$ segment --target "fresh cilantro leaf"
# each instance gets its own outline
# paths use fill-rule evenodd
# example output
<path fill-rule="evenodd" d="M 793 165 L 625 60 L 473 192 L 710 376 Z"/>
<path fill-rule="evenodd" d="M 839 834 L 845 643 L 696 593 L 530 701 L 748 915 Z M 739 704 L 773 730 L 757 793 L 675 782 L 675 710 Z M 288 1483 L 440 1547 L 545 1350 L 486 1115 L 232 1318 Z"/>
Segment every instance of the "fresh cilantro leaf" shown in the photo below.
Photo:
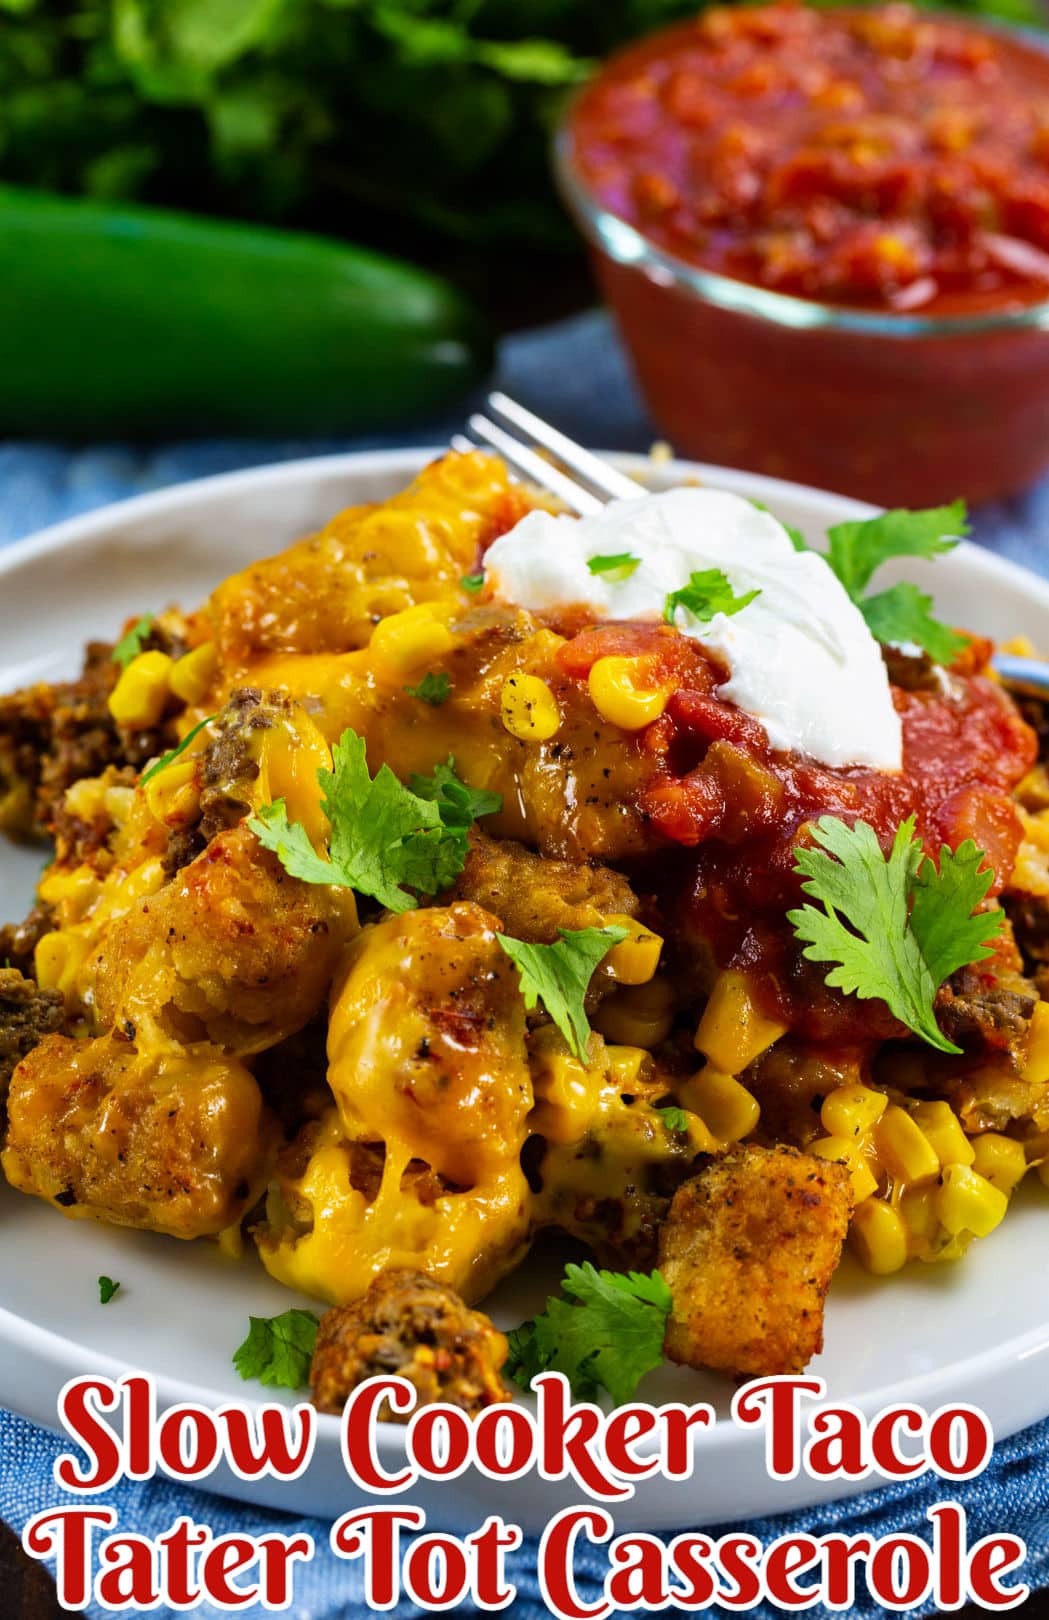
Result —
<path fill-rule="evenodd" d="M 627 937 L 628 929 L 618 926 L 560 931 L 560 940 L 550 944 L 534 944 L 497 933 L 498 943 L 518 968 L 526 1008 L 531 1012 L 540 1001 L 580 1062 L 587 1062 L 587 1045 L 591 1031 L 584 1007 L 584 998 L 595 969 L 612 948 Z"/>
<path fill-rule="evenodd" d="M 247 824 L 265 847 L 275 851 L 288 872 L 308 882 L 336 884 L 375 898 L 389 910 L 400 913 L 418 905 L 411 889 L 430 896 L 447 887 L 461 872 L 467 849 L 466 828 L 446 822 L 438 804 L 407 789 L 385 763 L 372 779 L 367 769 L 365 741 L 348 728 L 333 750 L 334 771 L 318 770 L 318 780 L 326 793 L 321 805 L 330 825 L 330 861 L 318 857 L 302 825 L 289 822 L 283 800 L 261 808 Z"/>
<path fill-rule="evenodd" d="M 894 510 L 868 520 L 842 523 L 828 530 L 829 549 L 826 560 L 862 614 L 873 635 L 883 643 L 918 645 L 937 663 L 950 664 L 966 646 L 969 640 L 931 616 L 932 598 L 912 583 L 899 583 L 872 597 L 863 596 L 876 570 L 893 557 L 913 556 L 930 559 L 954 549 L 958 538 L 968 532 L 965 502 L 957 501 L 950 505 L 918 511 Z"/>
<path fill-rule="evenodd" d="M 97 1278 L 99 1291 L 100 1303 L 106 1306 L 114 1297 L 122 1285 L 119 1281 L 115 1281 L 108 1276 L 102 1275 Z"/>
<path fill-rule="evenodd" d="M 588 559 L 587 568 L 591 575 L 607 575 L 615 581 L 621 581 L 631 577 L 640 565 L 641 559 L 628 552 L 615 554 L 600 554 Z"/>
<path fill-rule="evenodd" d="M 446 672 L 437 672 L 427 671 L 417 686 L 405 686 L 405 692 L 434 707 L 439 707 L 449 698 L 451 691 L 450 678 Z"/>
<path fill-rule="evenodd" d="M 899 583 L 876 595 L 861 600 L 858 605 L 871 632 L 879 642 L 901 645 L 911 643 L 918 645 L 937 663 L 949 666 L 968 645 L 969 638 L 937 620 L 931 614 L 932 598 L 912 583 Z"/>
<path fill-rule="evenodd" d="M 889 857 L 884 856 L 872 828 L 862 821 L 850 826 L 834 817 L 822 817 L 812 830 L 819 848 L 795 848 L 796 872 L 804 878 L 803 891 L 822 903 L 822 909 L 809 904 L 786 913 L 809 961 L 835 964 L 825 978 L 829 985 L 865 999 L 882 999 L 897 1019 L 938 1050 L 957 1054 L 961 1050 L 943 1035 L 935 1020 L 934 1001 L 939 984 L 960 966 L 990 954 L 986 944 L 1002 926 L 1000 912 L 971 915 L 991 884 L 991 873 L 977 871 L 985 858 L 969 840 L 956 853 L 941 849 L 939 870 L 926 858 L 911 816 L 898 827 Z"/>
<path fill-rule="evenodd" d="M 665 1330 L 672 1305 L 672 1295 L 660 1272 L 620 1274 L 596 1269 L 590 1262 L 567 1265 L 562 1287 L 571 1300 L 548 1298 L 546 1311 L 510 1334 L 509 1373 L 526 1390 L 534 1376 L 547 1369 L 564 1372 L 577 1399 L 590 1399 L 604 1386 L 618 1405 L 631 1399 L 642 1377 L 662 1362 Z"/>
<path fill-rule="evenodd" d="M 536 1331 L 534 1318 L 521 1324 L 518 1328 L 510 1330 L 506 1334 L 509 1350 L 506 1366 L 507 1374 L 523 1389 L 530 1390 L 533 1378 L 547 1369 Z"/>
<path fill-rule="evenodd" d="M 454 757 L 450 755 L 446 763 L 438 765 L 432 777 L 413 775 L 410 779 L 410 790 L 420 798 L 435 803 L 445 826 L 451 830 L 467 832 L 474 821 L 485 815 L 497 813 L 501 810 L 503 801 L 500 794 L 470 787 L 458 777 Z"/>
<path fill-rule="evenodd" d="M 265 1385 L 299 1389 L 307 1384 L 319 1323 L 315 1313 L 293 1307 L 272 1319 L 249 1317 L 249 1334 L 233 1355 L 233 1364 L 244 1380 L 256 1378 Z"/>
<path fill-rule="evenodd" d="M 673 1106 L 662 1107 L 657 1111 L 666 1130 L 670 1133 L 683 1133 L 688 1131 L 690 1123 L 689 1113 L 684 1108 Z"/>
<path fill-rule="evenodd" d="M 751 503 L 756 509 L 765 512 L 774 517 L 790 538 L 793 548 L 797 552 L 806 552 L 809 548 L 800 529 L 788 523 L 777 515 L 763 502 L 755 498 L 751 498 Z"/>
<path fill-rule="evenodd" d="M 472 594 L 480 592 L 483 588 L 485 581 L 485 576 L 483 572 L 461 576 L 460 583 L 462 589 Z"/>
<path fill-rule="evenodd" d="M 851 521 L 834 526 L 828 532 L 828 561 L 851 598 L 858 602 L 879 567 L 892 558 L 908 556 L 930 559 L 954 549 L 958 537 L 969 533 L 965 503 L 959 500 L 949 505 L 925 510 L 893 510 L 867 520 Z"/>
<path fill-rule="evenodd" d="M 668 594 L 665 601 L 664 620 L 673 625 L 676 611 L 679 607 L 686 608 L 698 621 L 707 622 L 718 613 L 734 615 L 743 609 L 761 593 L 757 588 L 737 597 L 725 573 L 717 568 L 691 572 L 688 584 Z"/>
<path fill-rule="evenodd" d="M 960 968 L 994 955 L 993 940 L 1004 925 L 1004 915 L 999 908 L 979 913 L 975 909 L 985 897 L 994 875 L 986 863 L 986 854 L 969 838 L 953 851 L 947 845 L 941 846 L 938 864 L 927 858 L 919 867 L 914 885 L 910 925 L 937 987 Z"/>
<path fill-rule="evenodd" d="M 175 748 L 167 752 L 145 771 L 139 781 L 139 786 L 143 786 L 169 766 L 187 750 L 199 734 L 216 719 L 217 715 L 213 714 L 200 721 L 182 740 Z"/>
<path fill-rule="evenodd" d="M 285 798 L 260 807 L 247 824 L 263 846 L 275 853 L 288 874 L 302 881 L 315 884 L 333 884 L 352 887 L 332 861 L 318 855 L 304 825 L 288 820 Z"/>
<path fill-rule="evenodd" d="M 126 632 L 113 648 L 112 659 L 123 671 L 141 653 L 144 641 L 148 637 L 155 621 L 153 615 L 145 614 Z"/>

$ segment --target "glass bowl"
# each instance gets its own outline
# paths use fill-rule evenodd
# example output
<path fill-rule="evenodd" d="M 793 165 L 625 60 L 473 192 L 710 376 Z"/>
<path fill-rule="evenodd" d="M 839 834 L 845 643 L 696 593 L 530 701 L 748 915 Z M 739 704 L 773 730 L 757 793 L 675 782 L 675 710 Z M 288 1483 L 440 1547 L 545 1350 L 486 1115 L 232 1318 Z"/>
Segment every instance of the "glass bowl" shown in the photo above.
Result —
<path fill-rule="evenodd" d="M 1008 311 L 928 317 L 853 309 L 778 293 L 698 267 L 654 245 L 639 229 L 601 206 L 576 170 L 573 152 L 573 110 L 570 106 L 555 142 L 555 169 L 562 194 L 589 245 L 599 285 L 617 321 L 654 419 L 679 454 L 828 488 L 889 506 L 935 504 L 962 495 L 975 504 L 1016 492 L 1049 468 L 1049 299 Z M 1027 30 L 1014 34 L 1031 46 Z"/>

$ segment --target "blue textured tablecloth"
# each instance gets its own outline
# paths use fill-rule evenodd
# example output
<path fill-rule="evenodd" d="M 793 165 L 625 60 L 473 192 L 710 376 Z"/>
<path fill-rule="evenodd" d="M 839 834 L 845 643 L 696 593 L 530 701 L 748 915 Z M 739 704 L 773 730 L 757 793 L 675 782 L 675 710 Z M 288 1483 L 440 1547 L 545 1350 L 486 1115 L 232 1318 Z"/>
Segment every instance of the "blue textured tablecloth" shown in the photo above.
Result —
<path fill-rule="evenodd" d="M 122 497 L 207 474 L 324 451 L 443 441 L 462 422 L 461 414 L 405 434 L 326 443 L 227 441 L 138 450 L 112 445 L 71 452 L 52 445 L 0 444 L 0 545 L 42 526 Z M 1006 1530 L 1024 1537 L 1030 1550 L 1024 1578 L 1033 1586 L 1049 1586 L 1049 1422 L 999 1444 L 991 1467 L 981 1478 L 949 1490 L 938 1482 L 882 1488 L 861 1498 L 797 1516 L 755 1521 L 746 1527 L 767 1543 L 790 1528 L 818 1535 L 837 1529 L 852 1533 L 927 1532 L 926 1507 L 949 1496 L 966 1506 L 971 1538 Z M 507 391 L 583 441 L 608 448 L 647 449 L 655 435 L 603 316 L 591 315 L 508 340 L 502 350 L 499 382 Z M 207 1521 L 215 1533 L 309 1530 L 317 1542 L 317 1558 L 295 1578 L 294 1620 L 348 1620 L 364 1614 L 359 1566 L 336 1561 L 327 1551 L 327 1527 L 155 1482 L 126 1484 L 98 1499 L 119 1509 L 119 1530 L 156 1536 L 184 1512 Z M 0 1412 L 0 1516 L 18 1531 L 33 1513 L 58 1505 L 61 1494 L 51 1478 L 51 1465 L 64 1444 L 12 1415 Z M 974 514 L 974 536 L 992 549 L 1049 575 L 1049 480 L 1024 495 Z M 539 1620 L 547 1614 L 536 1585 L 534 1543 L 507 1560 L 507 1574 L 518 1588 L 513 1620 Z M 578 1558 L 580 1597 L 592 1603 L 600 1596 L 601 1554 Z M 861 1600 L 853 1612 L 863 1620 L 883 1611 Z M 195 1613 L 216 1620 L 221 1612 L 206 1603 Z M 398 1618 L 421 1613 L 410 1603 L 394 1611 Z M 172 1620 L 175 1612 L 164 1606 L 151 1613 Z M 92 1620 L 102 1620 L 102 1612 L 91 1607 Z"/>

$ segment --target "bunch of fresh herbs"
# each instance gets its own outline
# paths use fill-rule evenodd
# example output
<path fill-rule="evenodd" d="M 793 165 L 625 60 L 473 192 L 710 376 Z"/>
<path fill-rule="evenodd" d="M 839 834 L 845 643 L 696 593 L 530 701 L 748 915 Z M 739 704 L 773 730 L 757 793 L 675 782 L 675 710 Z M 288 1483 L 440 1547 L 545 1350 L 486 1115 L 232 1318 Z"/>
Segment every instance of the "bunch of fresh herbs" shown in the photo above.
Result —
<path fill-rule="evenodd" d="M 0 180 L 110 199 L 133 199 L 319 229 L 344 238 L 423 253 L 442 241 L 444 257 L 523 242 L 535 250 L 571 245 L 573 236 L 555 198 L 548 163 L 548 141 L 566 94 L 588 77 L 596 61 L 620 44 L 697 10 L 696 0 L 0 0 Z M 1037 20 L 1037 0 L 966 0 L 966 10 Z"/>

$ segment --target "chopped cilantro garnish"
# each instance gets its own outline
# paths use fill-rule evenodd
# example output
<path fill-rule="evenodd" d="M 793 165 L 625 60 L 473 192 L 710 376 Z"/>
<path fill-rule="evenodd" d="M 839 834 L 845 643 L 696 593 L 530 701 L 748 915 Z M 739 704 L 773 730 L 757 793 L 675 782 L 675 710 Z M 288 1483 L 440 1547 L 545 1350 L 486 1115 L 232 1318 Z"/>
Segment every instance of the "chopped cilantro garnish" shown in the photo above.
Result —
<path fill-rule="evenodd" d="M 950 665 L 967 646 L 969 638 L 937 620 L 931 614 L 932 598 L 912 583 L 903 582 L 859 602 L 858 606 L 871 632 L 879 642 L 902 645 L 914 644 L 922 648 L 936 663 Z"/>
<path fill-rule="evenodd" d="M 892 510 L 870 519 L 841 523 L 828 530 L 828 562 L 853 600 L 859 601 L 877 570 L 886 562 L 897 557 L 934 558 L 953 549 L 959 537 L 968 533 L 966 506 L 962 500 L 949 505 L 925 510 Z"/>
<path fill-rule="evenodd" d="M 620 1274 L 597 1269 L 589 1262 L 567 1265 L 561 1289 L 570 1299 L 548 1298 L 546 1311 L 509 1333 L 509 1374 L 526 1390 L 536 1375 L 548 1370 L 564 1372 L 577 1399 L 592 1399 L 603 1386 L 618 1405 L 631 1399 L 642 1377 L 662 1362 L 665 1329 L 672 1305 L 672 1295 L 660 1272 Z"/>
<path fill-rule="evenodd" d="M 112 661 L 124 670 L 141 653 L 144 641 L 148 637 L 155 621 L 153 615 L 145 614 L 126 632 L 113 648 Z"/>
<path fill-rule="evenodd" d="M 243 1379 L 257 1378 L 262 1384 L 298 1389 L 307 1384 L 319 1323 L 315 1313 L 293 1307 L 272 1319 L 249 1317 L 249 1334 L 233 1355 L 233 1363 Z"/>
<path fill-rule="evenodd" d="M 690 1122 L 690 1115 L 685 1109 L 675 1106 L 667 1106 L 658 1110 L 659 1117 L 668 1133 L 683 1133 L 688 1131 Z"/>
<path fill-rule="evenodd" d="M 107 1276 L 103 1275 L 98 1277 L 99 1298 L 102 1305 L 106 1305 L 114 1298 L 121 1286 L 120 1281 L 115 1281 Z"/>
<path fill-rule="evenodd" d="M 1003 924 L 1001 910 L 974 912 L 993 881 L 982 851 L 968 839 L 955 852 L 943 845 L 936 864 L 925 853 L 911 816 L 898 827 L 890 855 L 884 856 L 872 827 L 861 821 L 851 826 L 834 817 L 822 817 L 812 830 L 819 848 L 796 848 L 796 872 L 806 879 L 801 888 L 821 905 L 807 904 L 786 914 L 804 947 L 803 956 L 815 962 L 835 964 L 825 978 L 828 985 L 864 999 L 882 999 L 896 1018 L 933 1047 L 952 1054 L 961 1051 L 939 1029 L 933 1012 L 937 988 L 958 968 L 993 955 L 992 941 Z"/>
<path fill-rule="evenodd" d="M 838 524 L 829 530 L 827 561 L 863 615 L 873 635 L 883 643 L 919 645 L 935 662 L 950 664 L 966 646 L 968 639 L 931 616 L 932 598 L 913 584 L 900 583 L 874 596 L 864 596 L 874 574 L 888 560 L 903 557 L 931 559 L 950 551 L 968 531 L 965 502 L 959 500 L 947 506 L 916 511 L 892 510 L 870 519 Z"/>
<path fill-rule="evenodd" d="M 449 698 L 451 691 L 450 678 L 446 672 L 437 672 L 427 671 L 417 686 L 405 686 L 405 692 L 434 707 L 439 707 Z"/>
<path fill-rule="evenodd" d="M 333 750 L 334 771 L 318 770 L 318 779 L 326 794 L 321 805 L 330 825 L 329 860 L 318 856 L 303 825 L 289 822 L 283 798 L 261 808 L 248 824 L 264 846 L 274 851 L 288 872 L 303 881 L 348 887 L 375 898 L 395 913 L 414 908 L 418 902 L 409 889 L 432 895 L 452 882 L 462 868 L 466 846 L 465 833 L 446 828 L 436 804 L 422 799 L 405 787 L 384 763 L 373 779 L 368 772 L 364 740 L 348 729 Z"/>
<path fill-rule="evenodd" d="M 373 779 L 368 772 L 364 740 L 348 728 L 333 751 L 333 771 L 319 770 L 318 780 L 326 795 L 321 804 L 330 825 L 329 859 L 318 855 L 303 825 L 289 821 L 284 799 L 262 807 L 247 824 L 265 847 L 275 852 L 289 874 L 307 882 L 348 887 L 378 900 L 391 911 L 402 912 L 418 905 L 417 894 L 432 895 L 451 884 L 463 868 L 467 847 L 467 831 L 475 816 L 496 807 L 497 795 L 475 794 L 456 778 L 452 761 L 434 774 L 432 794 L 406 788 L 384 763 Z M 487 808 L 475 808 L 480 799 Z"/>
<path fill-rule="evenodd" d="M 618 926 L 560 931 L 560 940 L 550 944 L 533 944 L 501 934 L 495 935 L 502 948 L 518 968 L 522 992 L 528 1011 L 533 1010 L 540 1001 L 578 1059 L 586 1063 L 590 1028 L 584 1007 L 584 999 L 595 969 L 612 948 L 627 937 L 628 929 Z"/>
<path fill-rule="evenodd" d="M 474 594 L 481 591 L 485 582 L 485 577 L 483 572 L 461 576 L 460 583 L 462 589 L 469 593 Z"/>
<path fill-rule="evenodd" d="M 458 777 L 454 757 L 450 755 L 447 762 L 436 767 L 433 776 L 412 775 L 409 782 L 410 790 L 420 798 L 435 803 L 445 826 L 452 830 L 468 831 L 474 821 L 483 816 L 500 812 L 502 805 L 502 796 L 497 793 L 468 786 Z"/>
<path fill-rule="evenodd" d="M 677 608 L 684 608 L 701 622 L 707 622 L 718 613 L 735 615 L 762 593 L 756 589 L 737 596 L 724 572 L 717 568 L 691 572 L 688 584 L 668 594 L 665 601 L 664 620 L 673 625 Z"/>
<path fill-rule="evenodd" d="M 628 552 L 598 555 L 588 559 L 587 568 L 591 575 L 606 575 L 614 581 L 621 581 L 630 578 L 640 565 L 641 559 Z"/>
<path fill-rule="evenodd" d="M 145 771 L 138 785 L 143 786 L 169 766 L 185 752 L 204 728 L 211 724 L 218 716 L 211 715 L 199 722 L 182 740 L 175 748 L 167 752 Z"/>

